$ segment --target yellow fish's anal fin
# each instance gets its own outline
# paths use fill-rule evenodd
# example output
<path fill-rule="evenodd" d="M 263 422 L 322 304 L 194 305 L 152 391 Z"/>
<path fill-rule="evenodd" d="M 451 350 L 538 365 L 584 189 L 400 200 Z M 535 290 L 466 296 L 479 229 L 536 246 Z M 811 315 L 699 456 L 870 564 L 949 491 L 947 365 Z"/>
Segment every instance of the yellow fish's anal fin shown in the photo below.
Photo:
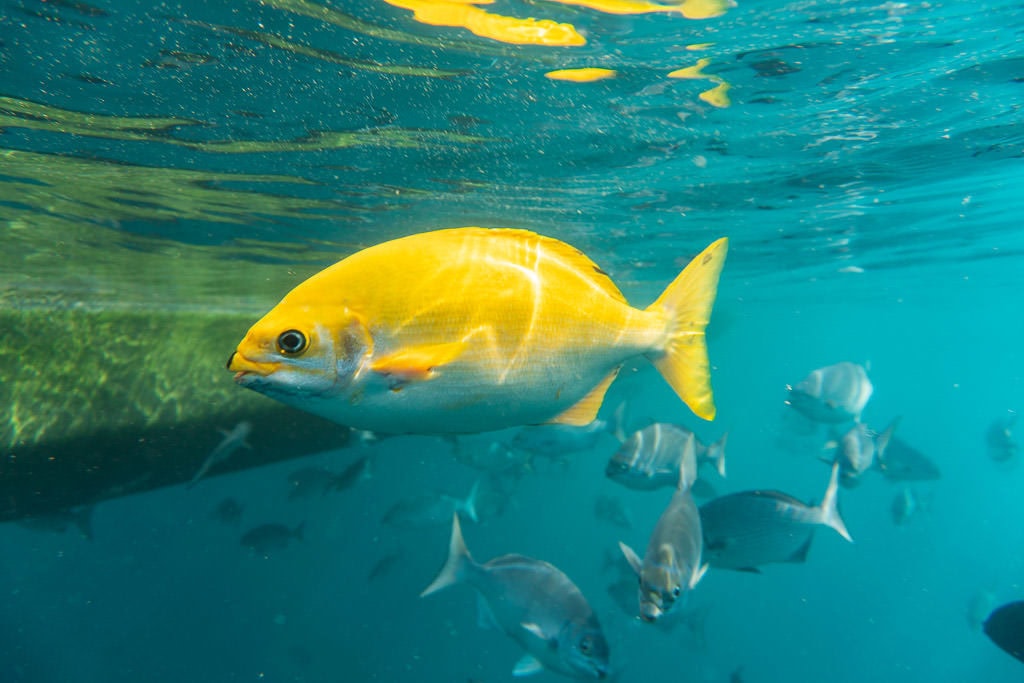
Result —
<path fill-rule="evenodd" d="M 578 402 L 562 413 L 547 422 L 551 424 L 563 424 L 577 426 L 585 426 L 594 421 L 603 402 L 606 393 L 619 372 L 619 368 L 615 368 L 608 376 L 603 379 L 600 383 Z"/>
<path fill-rule="evenodd" d="M 464 351 L 465 344 L 460 342 L 408 347 L 380 357 L 372 361 L 369 368 L 374 372 L 388 378 L 392 385 L 392 389 L 396 389 L 405 383 L 430 379 L 434 376 L 436 369 L 452 362 Z"/>
<path fill-rule="evenodd" d="M 710 367 L 705 338 L 705 332 L 716 296 L 719 278 L 728 249 L 728 238 L 720 238 L 697 255 L 647 310 L 660 312 L 666 316 L 668 329 L 666 347 L 661 351 L 648 354 L 655 366 L 678 395 L 698 417 L 708 420 L 714 419 L 716 413 L 710 381 Z"/>

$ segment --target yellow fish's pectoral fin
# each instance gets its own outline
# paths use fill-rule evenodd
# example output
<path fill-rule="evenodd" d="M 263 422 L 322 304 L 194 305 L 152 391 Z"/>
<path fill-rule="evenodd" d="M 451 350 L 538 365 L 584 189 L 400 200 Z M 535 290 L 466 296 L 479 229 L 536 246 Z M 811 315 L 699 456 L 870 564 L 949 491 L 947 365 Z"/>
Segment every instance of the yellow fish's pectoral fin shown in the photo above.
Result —
<path fill-rule="evenodd" d="M 402 349 L 374 360 L 369 366 L 372 371 L 388 378 L 392 389 L 396 390 L 405 383 L 432 379 L 437 369 L 452 362 L 464 351 L 466 345 L 462 342 L 417 346 Z"/>
<path fill-rule="evenodd" d="M 579 401 L 568 409 L 554 418 L 548 421 L 548 424 L 563 424 L 575 426 L 585 426 L 594 421 L 602 404 L 607 391 L 619 372 L 619 368 L 615 368 L 610 374 L 601 381 L 598 385 Z"/>
<path fill-rule="evenodd" d="M 699 418 L 713 420 L 716 413 L 710 381 L 710 367 L 705 338 L 705 332 L 716 296 L 718 282 L 728 249 L 728 238 L 721 238 L 713 243 L 691 261 L 657 300 L 647 310 L 660 312 L 666 316 L 668 328 L 667 342 L 664 349 L 647 355 L 673 389 Z"/>

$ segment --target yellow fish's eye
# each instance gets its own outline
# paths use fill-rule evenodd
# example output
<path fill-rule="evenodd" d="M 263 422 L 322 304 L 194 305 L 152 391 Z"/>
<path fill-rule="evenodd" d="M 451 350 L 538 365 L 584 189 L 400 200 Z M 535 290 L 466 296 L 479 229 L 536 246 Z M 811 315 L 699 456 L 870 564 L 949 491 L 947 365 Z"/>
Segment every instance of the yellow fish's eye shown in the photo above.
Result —
<path fill-rule="evenodd" d="M 277 340 L 278 349 L 282 353 L 286 355 L 292 356 L 300 354 L 306 350 L 308 343 L 304 334 L 297 330 L 289 330 L 280 334 Z"/>

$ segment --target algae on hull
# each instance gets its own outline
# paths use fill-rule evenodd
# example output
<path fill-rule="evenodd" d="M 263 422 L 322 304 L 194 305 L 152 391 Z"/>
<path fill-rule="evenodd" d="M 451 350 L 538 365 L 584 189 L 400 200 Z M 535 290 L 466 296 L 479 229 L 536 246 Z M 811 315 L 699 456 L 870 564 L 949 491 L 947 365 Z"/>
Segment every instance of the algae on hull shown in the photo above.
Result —
<path fill-rule="evenodd" d="M 237 388 L 224 368 L 225 359 L 251 321 L 251 316 L 143 311 L 99 311 L 42 309 L 0 310 L 0 459 L 0 521 L 53 513 L 110 498 L 188 481 L 223 437 L 217 429 L 230 429 L 244 419 L 253 424 L 252 448 L 220 465 L 213 475 L 345 446 L 351 431 Z"/>

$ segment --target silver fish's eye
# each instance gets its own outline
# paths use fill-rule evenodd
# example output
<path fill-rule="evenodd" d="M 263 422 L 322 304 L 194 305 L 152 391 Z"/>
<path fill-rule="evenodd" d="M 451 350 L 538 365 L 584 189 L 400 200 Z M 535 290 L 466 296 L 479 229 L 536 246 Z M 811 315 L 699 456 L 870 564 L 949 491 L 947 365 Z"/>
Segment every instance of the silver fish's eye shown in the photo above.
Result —
<path fill-rule="evenodd" d="M 579 645 L 579 649 L 581 653 L 585 655 L 589 654 L 592 648 L 592 642 L 589 637 L 585 637 L 581 639 Z"/>
<path fill-rule="evenodd" d="M 672 594 L 674 598 L 676 598 L 680 597 L 681 593 L 681 586 L 677 586 L 673 588 Z"/>
<path fill-rule="evenodd" d="M 289 330 L 280 334 L 277 340 L 278 350 L 285 355 L 297 355 L 301 353 L 306 349 L 308 344 L 305 335 L 297 330 Z"/>

